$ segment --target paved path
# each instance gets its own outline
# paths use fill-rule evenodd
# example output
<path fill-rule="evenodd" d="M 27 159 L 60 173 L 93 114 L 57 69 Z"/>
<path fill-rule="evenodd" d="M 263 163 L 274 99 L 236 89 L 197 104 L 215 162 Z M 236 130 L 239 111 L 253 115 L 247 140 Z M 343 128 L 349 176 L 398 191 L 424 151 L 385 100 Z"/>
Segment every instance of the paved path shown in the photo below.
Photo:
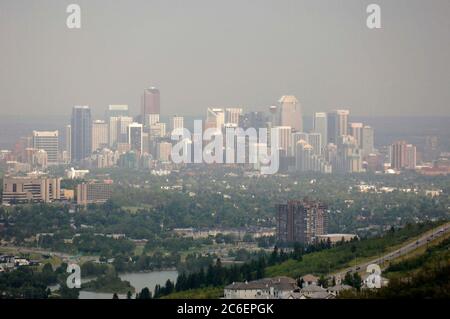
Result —
<path fill-rule="evenodd" d="M 446 223 L 424 234 L 420 238 L 413 242 L 408 243 L 397 249 L 382 256 L 366 262 L 350 267 L 338 272 L 331 275 L 331 276 L 340 277 L 341 279 L 345 277 L 346 273 L 351 272 L 364 272 L 368 265 L 372 264 L 376 264 L 381 265 L 392 260 L 405 255 L 418 248 L 427 245 L 431 241 L 444 235 L 450 232 L 450 223 Z"/>

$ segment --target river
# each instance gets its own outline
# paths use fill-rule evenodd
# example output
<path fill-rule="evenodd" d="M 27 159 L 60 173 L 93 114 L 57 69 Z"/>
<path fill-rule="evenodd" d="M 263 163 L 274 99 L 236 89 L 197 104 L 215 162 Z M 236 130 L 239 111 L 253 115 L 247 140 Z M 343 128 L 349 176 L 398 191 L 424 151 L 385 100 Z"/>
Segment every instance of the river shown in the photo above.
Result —
<path fill-rule="evenodd" d="M 172 271 L 167 271 L 139 272 L 127 273 L 123 273 L 118 276 L 123 280 L 129 281 L 131 285 L 135 288 L 135 293 L 140 292 L 143 288 L 148 287 L 153 294 L 154 292 L 155 286 L 159 284 L 159 285 L 164 286 L 167 280 L 169 279 L 175 283 L 179 272 L 174 270 Z M 112 299 L 113 293 L 104 293 L 85 291 L 80 291 L 79 299 Z M 119 299 L 125 299 L 127 295 L 123 294 L 119 294 Z M 59 288 L 57 285 L 49 287 L 51 290 L 55 290 Z M 96 278 L 85 278 L 82 283 L 89 281 Z M 134 293 L 132 298 L 136 297 Z"/>
<path fill-rule="evenodd" d="M 129 281 L 131 285 L 135 288 L 136 293 L 140 292 L 143 288 L 148 287 L 153 294 L 156 285 L 165 285 L 166 281 L 169 279 L 174 282 L 176 281 L 179 272 L 172 270 L 174 271 L 163 271 L 143 272 L 139 272 L 127 273 L 119 274 L 119 277 L 123 280 Z M 84 291 L 80 291 L 79 299 L 112 299 L 112 293 L 103 293 Z M 119 295 L 119 299 L 125 299 L 127 295 Z"/>

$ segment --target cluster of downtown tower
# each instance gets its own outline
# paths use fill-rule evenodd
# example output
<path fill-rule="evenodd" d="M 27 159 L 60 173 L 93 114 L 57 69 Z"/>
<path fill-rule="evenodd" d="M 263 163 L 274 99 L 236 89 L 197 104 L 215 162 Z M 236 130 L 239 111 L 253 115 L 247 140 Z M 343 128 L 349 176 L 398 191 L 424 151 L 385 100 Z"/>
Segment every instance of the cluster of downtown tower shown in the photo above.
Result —
<path fill-rule="evenodd" d="M 205 107 L 205 115 L 200 119 L 202 122 L 200 135 L 210 129 L 216 130 L 217 134 L 225 136 L 225 132 L 230 128 L 247 130 L 252 128 L 258 130 L 265 129 L 268 135 L 265 142 L 257 141 L 253 144 L 247 139 L 244 151 L 248 154 L 250 150 L 275 150 L 279 163 L 278 172 L 289 172 L 354 173 L 368 171 L 385 171 L 390 168 L 399 171 L 405 169 L 415 169 L 416 161 L 416 147 L 403 141 L 399 141 L 386 148 L 376 149 L 374 143 L 374 131 L 372 127 L 360 122 L 351 121 L 349 109 L 341 108 L 328 112 L 315 112 L 311 118 L 304 115 L 300 101 L 294 95 L 283 95 L 275 105 L 265 106 L 266 111 L 248 111 L 239 106 L 219 107 Z M 73 106 L 70 124 L 66 128 L 62 146 L 59 131 L 34 131 L 32 136 L 22 138 L 22 142 L 12 153 L 10 161 L 17 161 L 17 171 L 36 169 L 45 169 L 49 165 L 72 163 L 81 168 L 110 168 L 114 167 L 137 168 L 154 168 L 171 169 L 176 163 L 173 159 L 172 153 L 176 142 L 170 137 L 175 129 L 185 129 L 189 124 L 185 117 L 177 115 L 166 117 L 166 124 L 161 116 L 160 91 L 156 88 L 152 87 L 144 90 L 142 97 L 140 114 L 131 117 L 128 105 L 110 105 L 106 107 L 105 117 L 101 119 L 93 119 L 89 106 Z M 194 134 L 187 139 L 186 147 L 192 148 L 202 137 Z M 247 169 L 258 170 L 258 165 L 245 160 L 234 163 L 245 163 Z M 274 148 L 272 144 L 272 136 L 276 136 L 277 143 Z"/>
<path fill-rule="evenodd" d="M 227 128 L 257 129 L 264 128 L 277 131 L 280 163 L 280 171 L 313 171 L 326 173 L 337 172 L 361 172 L 368 169 L 374 170 L 380 167 L 382 160 L 374 147 L 374 132 L 371 126 L 349 121 L 350 110 L 340 109 L 330 112 L 318 112 L 314 114 L 312 129 L 305 133 L 304 118 L 301 104 L 295 96 L 285 95 L 280 98 L 277 105 L 268 106 L 268 112 L 244 112 L 243 107 L 207 107 L 203 130 L 213 128 L 223 133 Z M 71 124 L 67 126 L 65 147 L 62 153 L 63 162 L 82 163 L 89 163 L 92 154 L 104 150 L 119 152 L 119 156 L 131 152 L 139 159 L 148 154 L 154 160 L 170 162 L 170 154 L 173 144 L 170 139 L 171 130 L 185 128 L 185 119 L 181 116 L 172 116 L 169 124 L 161 122 L 160 113 L 160 91 L 153 87 L 145 90 L 142 96 L 141 113 L 135 117 L 130 117 L 127 105 L 110 105 L 107 110 L 105 120 L 93 120 L 89 106 L 75 106 L 72 111 Z M 113 166 L 118 163 L 112 163 L 108 166 Z M 266 142 L 270 145 L 270 137 Z"/>

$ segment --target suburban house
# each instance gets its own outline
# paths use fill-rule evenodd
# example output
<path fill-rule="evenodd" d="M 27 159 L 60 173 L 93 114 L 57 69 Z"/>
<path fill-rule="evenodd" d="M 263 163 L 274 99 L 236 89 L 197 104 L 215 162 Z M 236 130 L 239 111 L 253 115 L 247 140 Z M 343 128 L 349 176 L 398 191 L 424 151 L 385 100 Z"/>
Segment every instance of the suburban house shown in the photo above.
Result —
<path fill-rule="evenodd" d="M 280 276 L 281 277 L 267 278 L 249 282 L 236 282 L 229 285 L 224 288 L 224 295 L 225 299 L 286 299 L 287 295 L 292 292 L 297 288 L 297 281 L 291 278 Z"/>

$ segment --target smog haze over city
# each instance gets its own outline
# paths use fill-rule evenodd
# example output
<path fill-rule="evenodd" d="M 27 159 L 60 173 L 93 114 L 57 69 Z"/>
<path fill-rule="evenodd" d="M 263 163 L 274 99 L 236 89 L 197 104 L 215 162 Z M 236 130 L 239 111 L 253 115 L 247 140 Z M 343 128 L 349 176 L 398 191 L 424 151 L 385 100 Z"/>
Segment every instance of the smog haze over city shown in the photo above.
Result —
<path fill-rule="evenodd" d="M 0 249 L 0 306 L 2 299 L 147 299 L 156 307 L 161 307 L 160 299 L 175 299 L 170 311 L 177 314 L 218 315 L 207 299 L 222 299 L 222 314 L 283 315 L 303 303 L 302 299 L 384 299 L 446 299 L 450 297 L 450 40 L 450 2 L 446 0 L 345 0 L 263 0 L 259 1 L 89 0 L 0 0 Z M 205 299 L 203 306 L 191 304 L 189 299 Z M 281 307 L 280 299 L 292 300 Z"/>

